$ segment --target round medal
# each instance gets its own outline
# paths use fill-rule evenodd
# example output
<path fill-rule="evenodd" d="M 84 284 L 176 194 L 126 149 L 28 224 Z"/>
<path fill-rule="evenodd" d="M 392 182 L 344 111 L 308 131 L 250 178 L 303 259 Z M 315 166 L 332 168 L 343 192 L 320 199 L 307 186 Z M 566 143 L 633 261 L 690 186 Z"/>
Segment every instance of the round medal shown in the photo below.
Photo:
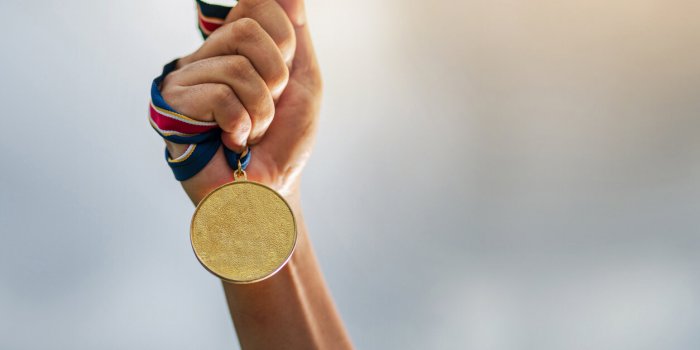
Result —
<path fill-rule="evenodd" d="M 297 234 L 293 212 L 287 203 L 277 192 L 262 184 L 245 180 L 245 174 L 239 169 L 234 176 L 235 180 L 216 189 L 206 196 L 198 205 L 193 216 L 191 226 L 191 240 L 194 253 L 205 268 L 223 280 L 233 283 L 251 283 L 265 279 L 280 270 L 289 259 L 295 247 Z"/>

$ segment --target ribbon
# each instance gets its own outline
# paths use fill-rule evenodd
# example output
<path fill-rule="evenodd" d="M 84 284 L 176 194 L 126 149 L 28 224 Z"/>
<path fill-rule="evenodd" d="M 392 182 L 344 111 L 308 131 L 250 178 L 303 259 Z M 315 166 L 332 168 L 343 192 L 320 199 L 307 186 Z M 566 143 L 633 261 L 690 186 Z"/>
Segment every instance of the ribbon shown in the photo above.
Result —
<path fill-rule="evenodd" d="M 198 26 L 202 36 L 206 39 L 214 31 L 223 25 L 225 19 L 232 8 L 226 6 L 210 4 L 200 0 L 196 0 L 198 15 Z"/>
<path fill-rule="evenodd" d="M 151 101 L 149 107 L 149 121 L 154 130 L 164 139 L 174 143 L 183 144 L 190 144 L 185 153 L 176 158 L 172 158 L 166 147 L 165 154 L 166 160 L 177 180 L 184 181 L 194 176 L 205 167 L 214 156 L 222 144 L 220 136 L 221 132 L 216 122 L 202 122 L 184 115 L 173 109 L 164 99 L 160 91 L 160 86 L 166 75 L 175 70 L 177 59 L 164 66 L 162 74 L 153 80 L 151 88 Z M 241 155 L 223 146 L 226 160 L 231 168 L 238 169 L 238 162 L 240 161 L 242 169 L 246 168 L 250 161 L 251 152 L 247 150 Z"/>

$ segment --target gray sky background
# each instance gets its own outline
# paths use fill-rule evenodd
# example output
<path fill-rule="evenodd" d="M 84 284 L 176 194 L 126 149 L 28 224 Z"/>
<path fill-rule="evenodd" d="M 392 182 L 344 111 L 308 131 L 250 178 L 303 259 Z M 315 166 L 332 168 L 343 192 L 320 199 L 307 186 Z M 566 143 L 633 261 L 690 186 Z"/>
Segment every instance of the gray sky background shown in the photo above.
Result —
<path fill-rule="evenodd" d="M 307 5 L 326 84 L 322 121 L 316 151 L 304 175 L 304 212 L 324 271 L 356 346 L 361 349 L 700 349 L 700 20 L 700 2 L 690 0 L 474 1 L 313 1 Z M 187 228 L 193 208 L 162 159 L 162 143 L 146 122 L 149 83 L 164 63 L 199 46 L 192 1 L 1 1 L 2 53 L 0 57 L 0 103 L 2 114 L 0 184 L 0 349 L 217 349 L 238 347 L 219 283 L 200 266 L 190 250 Z"/>

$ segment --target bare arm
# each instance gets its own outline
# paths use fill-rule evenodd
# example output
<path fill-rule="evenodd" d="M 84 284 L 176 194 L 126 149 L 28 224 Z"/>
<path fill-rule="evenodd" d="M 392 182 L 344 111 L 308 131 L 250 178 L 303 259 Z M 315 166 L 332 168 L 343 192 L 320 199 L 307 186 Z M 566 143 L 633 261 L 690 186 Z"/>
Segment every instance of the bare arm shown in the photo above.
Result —
<path fill-rule="evenodd" d="M 297 218 L 298 236 L 297 246 L 289 262 L 278 273 L 267 279 L 253 284 L 233 284 L 222 282 L 230 311 L 242 349 L 352 349 L 352 344 L 334 304 L 329 290 L 325 283 L 308 234 L 301 208 L 298 183 L 285 196 Z M 209 166 L 202 172 L 205 174 L 219 171 L 214 167 Z M 204 191 L 192 198 L 196 204 L 205 195 Z M 220 171 L 230 172 L 229 168 Z M 216 157 L 223 157 L 219 152 Z"/>
<path fill-rule="evenodd" d="M 228 16 L 226 25 L 216 30 L 197 51 L 178 60 L 178 69 L 166 77 L 161 87 L 162 96 L 176 110 L 196 119 L 217 122 L 222 130 L 222 143 L 235 151 L 251 146 L 252 158 L 247 171 L 249 179 L 263 183 L 275 189 L 285 197 L 296 214 L 299 234 L 295 251 L 286 266 L 275 275 L 263 281 L 247 285 L 224 284 L 224 290 L 241 346 L 246 349 L 348 349 L 352 346 L 321 274 L 303 218 L 300 202 L 300 176 L 312 149 L 317 125 L 322 88 L 320 73 L 306 22 L 302 0 L 241 0 Z M 220 150 L 201 172 L 181 184 L 195 205 L 213 189 L 232 180 L 232 172 Z M 171 154 L 175 156 L 182 154 L 187 146 L 166 143 Z"/>
<path fill-rule="evenodd" d="M 350 349 L 351 345 L 322 276 L 308 236 L 303 219 L 299 221 L 300 238 L 296 250 L 288 264 L 276 275 L 259 283 L 248 285 L 236 285 L 224 283 L 229 306 L 236 328 L 241 346 L 246 349 Z"/>

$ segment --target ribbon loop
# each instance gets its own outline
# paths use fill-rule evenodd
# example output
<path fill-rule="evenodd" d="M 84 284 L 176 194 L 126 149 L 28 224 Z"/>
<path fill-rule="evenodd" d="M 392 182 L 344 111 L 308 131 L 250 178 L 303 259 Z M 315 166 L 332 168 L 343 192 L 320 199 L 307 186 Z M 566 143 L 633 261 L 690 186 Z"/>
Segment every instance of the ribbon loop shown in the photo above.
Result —
<path fill-rule="evenodd" d="M 151 101 L 149 107 L 149 121 L 154 130 L 167 141 L 180 144 L 189 144 L 187 151 L 181 156 L 172 158 L 166 147 L 165 154 L 166 160 L 177 180 L 184 181 L 194 176 L 206 166 L 222 145 L 221 138 L 221 131 L 216 122 L 207 122 L 194 119 L 177 112 L 165 101 L 159 88 L 166 76 L 176 69 L 177 59 L 164 66 L 162 74 L 153 80 L 151 88 Z M 238 170 L 238 162 L 244 170 L 250 162 L 250 150 L 240 154 L 230 150 L 224 146 L 224 154 L 230 167 Z"/>

